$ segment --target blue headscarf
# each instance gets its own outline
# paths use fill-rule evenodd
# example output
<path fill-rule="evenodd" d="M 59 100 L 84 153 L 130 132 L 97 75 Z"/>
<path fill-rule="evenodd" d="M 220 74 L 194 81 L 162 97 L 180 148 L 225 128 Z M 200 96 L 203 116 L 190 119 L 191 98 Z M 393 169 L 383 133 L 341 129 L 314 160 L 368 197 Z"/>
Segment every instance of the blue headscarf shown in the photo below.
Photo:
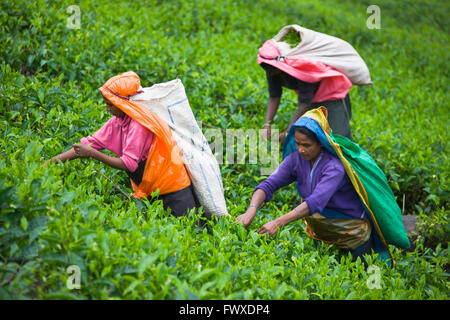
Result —
<path fill-rule="evenodd" d="M 304 127 L 308 129 L 314 133 L 321 144 L 326 150 L 330 152 L 333 156 L 338 157 L 336 153 L 333 149 L 329 143 L 327 138 L 324 132 L 318 123 L 314 120 L 310 118 L 306 117 L 300 117 L 291 127 L 282 145 L 283 159 L 287 157 L 291 153 L 297 150 L 295 143 L 294 137 L 294 133 L 295 127 Z M 329 134 L 332 136 L 332 133 Z"/>

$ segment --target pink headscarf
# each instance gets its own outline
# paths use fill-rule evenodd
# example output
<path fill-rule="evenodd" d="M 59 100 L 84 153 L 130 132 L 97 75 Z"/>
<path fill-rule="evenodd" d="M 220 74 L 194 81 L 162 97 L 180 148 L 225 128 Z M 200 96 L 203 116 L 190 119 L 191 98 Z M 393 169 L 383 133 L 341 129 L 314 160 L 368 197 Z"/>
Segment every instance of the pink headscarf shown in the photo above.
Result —
<path fill-rule="evenodd" d="M 311 83 L 320 82 L 319 88 L 315 94 L 312 101 L 319 103 L 325 101 L 343 99 L 352 87 L 352 83 L 346 75 L 330 66 L 320 62 L 298 57 L 282 57 L 276 43 L 272 40 L 267 40 L 259 50 L 257 61 L 259 64 L 264 63 L 271 65 L 280 70 L 300 80 Z"/>

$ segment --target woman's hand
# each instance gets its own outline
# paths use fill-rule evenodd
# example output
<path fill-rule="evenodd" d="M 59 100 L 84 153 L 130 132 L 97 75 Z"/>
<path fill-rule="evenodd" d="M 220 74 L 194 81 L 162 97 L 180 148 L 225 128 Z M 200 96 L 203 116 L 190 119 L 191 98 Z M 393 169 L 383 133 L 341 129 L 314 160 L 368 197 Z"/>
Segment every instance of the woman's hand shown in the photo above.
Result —
<path fill-rule="evenodd" d="M 279 136 L 279 142 L 282 143 L 283 143 L 287 135 L 288 130 L 284 130 L 286 131 L 281 132 Z"/>
<path fill-rule="evenodd" d="M 274 235 L 278 230 L 280 228 L 294 221 L 309 215 L 309 207 L 305 201 L 288 213 L 269 222 L 263 225 L 258 231 L 259 234 L 267 234 L 270 236 Z"/>
<path fill-rule="evenodd" d="M 263 128 L 262 135 L 262 141 L 264 141 L 270 139 L 271 135 L 271 127 L 270 123 L 266 123 Z"/>
<path fill-rule="evenodd" d="M 95 149 L 90 146 L 86 144 L 75 144 L 74 143 L 73 148 L 77 157 L 83 158 L 87 158 L 92 157 L 93 152 Z"/>
<path fill-rule="evenodd" d="M 246 229 L 252 222 L 257 213 L 258 209 L 258 208 L 263 202 L 266 198 L 266 196 L 265 192 L 261 189 L 256 189 L 253 194 L 252 197 L 250 204 L 246 212 L 236 218 L 236 222 L 241 222 Z"/>
<path fill-rule="evenodd" d="M 263 235 L 267 234 L 270 236 L 274 235 L 278 230 L 279 225 L 278 224 L 275 219 L 263 225 L 258 231 L 259 234 L 263 234 Z"/>
<path fill-rule="evenodd" d="M 68 160 L 72 160 L 78 158 L 78 156 L 75 152 L 74 148 L 72 148 L 67 151 L 60 154 L 59 154 L 51 159 L 44 162 L 43 166 L 46 167 L 50 164 L 53 163 L 55 164 L 58 163 L 58 160 L 62 162 L 64 162 Z"/>
<path fill-rule="evenodd" d="M 257 212 L 257 210 L 256 208 L 252 206 L 247 209 L 246 213 L 245 213 L 241 215 L 236 218 L 236 222 L 241 222 L 246 229 L 252 222 Z"/>

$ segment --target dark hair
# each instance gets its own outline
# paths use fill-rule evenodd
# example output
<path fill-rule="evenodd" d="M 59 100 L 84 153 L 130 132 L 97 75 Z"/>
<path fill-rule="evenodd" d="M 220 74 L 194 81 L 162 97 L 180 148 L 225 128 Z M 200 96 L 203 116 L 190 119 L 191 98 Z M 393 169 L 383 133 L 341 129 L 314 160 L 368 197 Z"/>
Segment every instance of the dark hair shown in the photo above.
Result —
<path fill-rule="evenodd" d="M 310 130 L 305 127 L 301 127 L 298 126 L 294 127 L 294 131 L 305 135 L 310 139 L 315 142 L 320 144 L 320 142 L 317 137 L 315 133 L 314 132 Z"/>
<path fill-rule="evenodd" d="M 265 63 L 261 63 L 260 65 L 265 71 L 272 72 L 278 72 L 281 71 L 277 68 L 269 64 Z"/>

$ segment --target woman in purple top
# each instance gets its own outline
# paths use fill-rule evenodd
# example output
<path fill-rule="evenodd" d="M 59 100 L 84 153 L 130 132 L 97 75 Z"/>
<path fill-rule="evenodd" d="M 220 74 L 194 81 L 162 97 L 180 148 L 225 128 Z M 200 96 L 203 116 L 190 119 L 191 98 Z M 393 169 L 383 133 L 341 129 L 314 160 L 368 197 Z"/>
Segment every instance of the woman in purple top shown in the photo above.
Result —
<path fill-rule="evenodd" d="M 341 248 L 350 250 L 355 260 L 359 256 L 367 267 L 362 255 L 370 252 L 372 248 L 371 225 L 360 200 L 339 159 L 322 146 L 314 132 L 302 126 L 295 126 L 294 131 L 295 142 L 298 152 L 293 152 L 286 157 L 275 172 L 257 186 L 251 200 L 250 205 L 245 213 L 237 217 L 237 221 L 243 223 L 244 227 L 248 227 L 253 220 L 260 205 L 264 202 L 270 201 L 274 192 L 284 186 L 297 182 L 297 188 L 303 198 L 302 202 L 290 212 L 265 224 L 259 229 L 258 233 L 263 234 L 274 235 L 280 227 L 301 218 L 305 218 L 307 223 L 306 230 L 309 236 L 327 243 L 334 244 Z"/>

